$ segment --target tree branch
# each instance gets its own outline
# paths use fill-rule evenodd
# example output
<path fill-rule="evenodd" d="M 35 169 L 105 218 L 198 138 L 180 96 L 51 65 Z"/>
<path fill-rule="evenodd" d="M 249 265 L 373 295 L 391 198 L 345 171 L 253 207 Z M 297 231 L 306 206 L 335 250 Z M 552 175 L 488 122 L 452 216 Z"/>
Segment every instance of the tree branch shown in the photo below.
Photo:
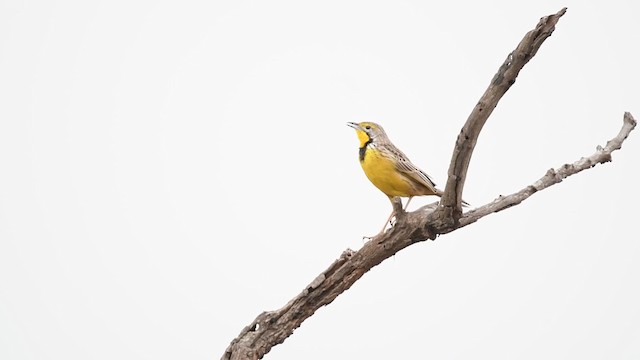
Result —
<path fill-rule="evenodd" d="M 459 223 L 456 226 L 441 232 L 443 234 L 471 224 L 483 217 L 492 213 L 498 212 L 519 204 L 535 193 L 560 182 L 570 176 L 582 171 L 593 167 L 598 164 L 602 164 L 612 161 L 611 152 L 621 149 L 622 144 L 629 134 L 635 128 L 637 123 L 631 113 L 625 112 L 623 119 L 623 125 L 619 132 L 615 137 L 608 141 L 605 147 L 598 146 L 596 152 L 589 156 L 580 159 L 571 164 L 565 164 L 555 169 L 549 169 L 546 174 L 532 184 L 516 192 L 506 196 L 500 196 L 492 202 L 480 207 L 467 212 L 459 219 Z M 426 228 L 428 225 L 425 219 L 428 214 L 434 210 L 428 206 L 426 206 L 409 215 L 418 219 L 416 226 Z"/>
<path fill-rule="evenodd" d="M 457 138 L 448 173 L 448 178 L 441 201 L 443 207 L 438 215 L 440 221 L 446 222 L 455 221 L 461 216 L 462 193 L 470 160 L 480 132 L 492 112 L 502 97 L 514 83 L 520 71 L 537 52 L 544 41 L 552 34 L 559 19 L 565 14 L 567 9 L 563 8 L 558 13 L 541 18 L 535 29 L 528 32 L 515 49 L 507 57 L 493 78 L 489 86 L 471 113 Z"/>
<path fill-rule="evenodd" d="M 399 202 L 393 203 L 397 213 L 395 225 L 385 233 L 369 241 L 357 252 L 349 249 L 343 252 L 340 257 L 283 307 L 275 311 L 263 312 L 232 341 L 222 356 L 222 360 L 260 359 L 274 346 L 283 342 L 305 320 L 321 307 L 330 303 L 338 296 L 349 288 L 369 270 L 394 254 L 414 243 L 436 238 L 440 234 L 445 234 L 472 223 L 485 216 L 518 204 L 533 194 L 561 181 L 565 178 L 600 163 L 611 161 L 611 153 L 621 148 L 622 143 L 637 124 L 630 113 L 625 113 L 623 126 L 619 134 L 595 153 L 572 164 L 566 164 L 557 169 L 552 169 L 544 176 L 533 184 L 513 194 L 501 197 L 488 204 L 463 214 L 461 212 L 461 196 L 468 166 L 479 132 L 499 100 L 514 82 L 520 70 L 536 53 L 543 41 L 552 34 L 555 24 L 567 9 L 563 9 L 556 14 L 542 18 L 536 28 L 528 33 L 499 69 L 488 88 L 472 112 L 458 137 L 451 162 L 447 184 L 440 205 L 433 204 L 409 213 L 403 211 Z"/>

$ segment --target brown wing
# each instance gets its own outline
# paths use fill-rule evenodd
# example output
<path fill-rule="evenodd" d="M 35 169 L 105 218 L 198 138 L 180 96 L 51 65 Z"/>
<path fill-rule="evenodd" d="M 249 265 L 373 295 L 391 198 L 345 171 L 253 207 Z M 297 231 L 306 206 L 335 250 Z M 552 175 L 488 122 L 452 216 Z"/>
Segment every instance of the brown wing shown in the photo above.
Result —
<path fill-rule="evenodd" d="M 386 151 L 391 154 L 396 161 L 396 169 L 417 183 L 424 186 L 434 194 L 441 195 L 442 191 L 436 189 L 436 185 L 431 178 L 427 174 L 412 163 L 405 154 L 392 144 L 388 143 L 380 146 L 383 153 Z"/>

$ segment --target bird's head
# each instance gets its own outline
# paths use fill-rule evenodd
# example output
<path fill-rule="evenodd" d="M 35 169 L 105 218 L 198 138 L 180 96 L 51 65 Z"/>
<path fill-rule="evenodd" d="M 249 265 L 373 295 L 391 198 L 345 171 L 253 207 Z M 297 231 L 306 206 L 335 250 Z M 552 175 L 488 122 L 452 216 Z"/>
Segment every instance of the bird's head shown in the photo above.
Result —
<path fill-rule="evenodd" d="M 376 139 L 386 137 L 386 134 L 383 128 L 379 125 L 375 123 L 371 122 L 364 122 L 356 123 L 350 122 L 346 124 L 355 129 L 357 135 L 360 142 L 360 147 L 364 147 L 367 143 L 371 141 L 375 141 Z"/>

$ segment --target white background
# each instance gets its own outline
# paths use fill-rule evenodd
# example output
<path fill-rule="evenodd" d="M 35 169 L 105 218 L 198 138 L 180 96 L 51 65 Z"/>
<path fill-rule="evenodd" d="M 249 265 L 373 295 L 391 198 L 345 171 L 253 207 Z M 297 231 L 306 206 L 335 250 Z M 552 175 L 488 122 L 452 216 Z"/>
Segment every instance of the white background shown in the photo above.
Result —
<path fill-rule="evenodd" d="M 230 341 L 262 311 L 277 309 L 302 290 L 346 248 L 359 249 L 362 236 L 376 233 L 391 209 L 388 199 L 367 181 L 357 161 L 357 138 L 345 122 L 374 121 L 383 125 L 392 140 L 443 187 L 456 134 L 503 60 L 539 18 L 569 6 L 568 12 L 494 112 L 478 139 L 463 197 L 476 207 L 532 183 L 548 170 L 592 153 L 620 130 L 624 110 L 640 115 L 638 2 L 632 1 L 443 2 L 411 1 L 204 1 L 5 1 L 0 2 L 0 359 L 219 359 Z M 371 271 L 329 306 L 321 309 L 266 357 L 270 359 L 543 359 L 640 359 L 640 245 L 637 232 L 640 134 L 634 132 L 612 163 L 592 168 L 530 198 L 524 203 L 434 241 L 411 246 Z M 435 199 L 416 198 L 412 209 Z"/>

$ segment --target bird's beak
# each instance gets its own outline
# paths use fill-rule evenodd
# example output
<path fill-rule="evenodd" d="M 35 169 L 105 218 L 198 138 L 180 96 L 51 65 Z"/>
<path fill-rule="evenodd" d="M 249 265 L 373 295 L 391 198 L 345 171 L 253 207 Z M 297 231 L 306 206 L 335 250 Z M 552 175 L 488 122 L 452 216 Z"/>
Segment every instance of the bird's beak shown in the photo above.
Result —
<path fill-rule="evenodd" d="M 349 122 L 348 121 L 347 126 L 348 126 L 353 128 L 357 130 L 361 129 L 360 128 L 360 127 L 357 123 Z"/>

